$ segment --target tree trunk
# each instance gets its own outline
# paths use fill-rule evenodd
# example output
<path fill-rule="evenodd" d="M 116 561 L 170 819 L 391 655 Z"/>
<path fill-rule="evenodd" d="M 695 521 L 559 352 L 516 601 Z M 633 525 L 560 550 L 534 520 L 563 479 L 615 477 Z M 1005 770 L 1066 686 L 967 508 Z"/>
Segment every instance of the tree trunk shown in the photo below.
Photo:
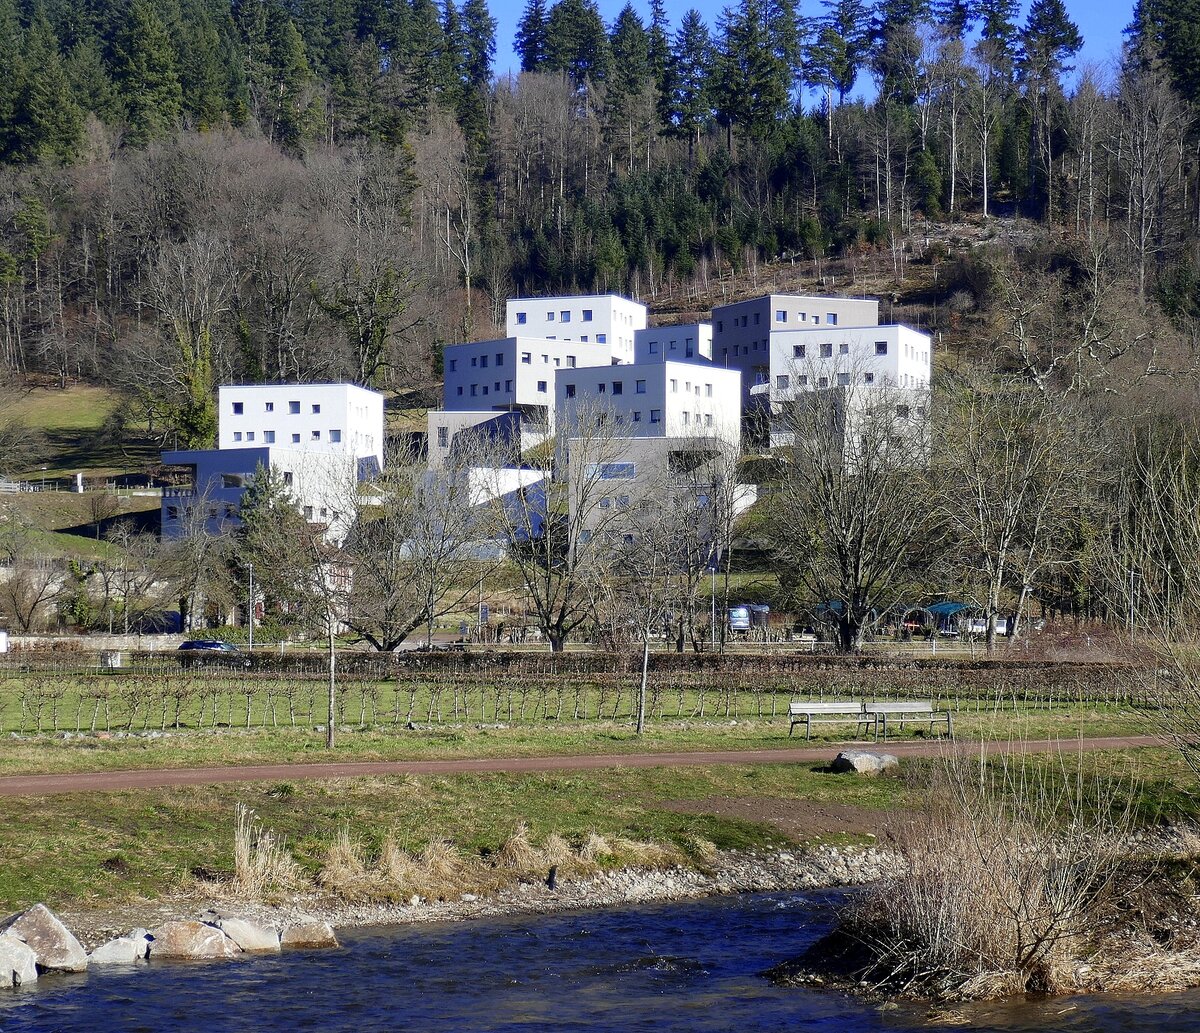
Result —
<path fill-rule="evenodd" d="M 326 743 L 326 749 L 334 748 L 335 732 L 336 702 L 336 656 L 333 613 L 328 610 L 327 615 L 328 651 L 328 713 Z"/>
<path fill-rule="evenodd" d="M 647 627 L 643 645 L 643 652 L 636 727 L 636 734 L 641 736 L 644 731 L 648 676 L 649 641 L 649 627 Z"/>

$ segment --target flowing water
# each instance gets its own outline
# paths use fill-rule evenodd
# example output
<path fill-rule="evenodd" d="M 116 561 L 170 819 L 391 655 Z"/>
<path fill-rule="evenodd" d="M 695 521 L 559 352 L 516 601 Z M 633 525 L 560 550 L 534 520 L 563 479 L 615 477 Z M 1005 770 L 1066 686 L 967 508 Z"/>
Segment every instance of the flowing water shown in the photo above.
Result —
<path fill-rule="evenodd" d="M 318 1031 L 460 1033 L 467 1031 L 653 1031 L 657 1033 L 754 1033 L 758 1031 L 896 1031 L 934 1028 L 919 1007 L 882 1008 L 838 994 L 773 987 L 758 973 L 800 952 L 830 927 L 829 897 L 792 894 L 756 894 L 564 914 L 346 931 L 341 951 L 304 952 L 212 963 L 156 963 L 100 969 L 81 976 L 45 978 L 36 988 L 0 992 L 0 1031 L 106 1031 L 136 1033 L 143 1031 Z M 1200 992 L 1149 998 L 1091 997 L 982 1005 L 960 1014 L 953 1027 L 1001 1031 L 1029 1030 L 1194 1033 L 1200 1028 Z"/>

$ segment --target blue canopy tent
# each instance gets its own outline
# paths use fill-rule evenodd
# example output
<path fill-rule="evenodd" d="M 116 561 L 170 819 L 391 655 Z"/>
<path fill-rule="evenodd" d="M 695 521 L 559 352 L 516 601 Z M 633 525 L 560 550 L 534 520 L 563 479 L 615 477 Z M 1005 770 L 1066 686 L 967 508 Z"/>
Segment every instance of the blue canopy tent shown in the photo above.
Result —
<path fill-rule="evenodd" d="M 957 619 L 963 612 L 975 609 L 970 604 L 948 600 L 933 604 L 925 608 L 932 617 L 939 633 L 944 634 L 957 633 Z"/>

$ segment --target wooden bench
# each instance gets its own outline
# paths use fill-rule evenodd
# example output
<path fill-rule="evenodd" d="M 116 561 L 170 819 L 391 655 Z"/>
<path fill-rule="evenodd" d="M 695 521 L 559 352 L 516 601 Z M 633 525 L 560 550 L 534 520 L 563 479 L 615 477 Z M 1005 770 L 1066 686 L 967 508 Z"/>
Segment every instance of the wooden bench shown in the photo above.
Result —
<path fill-rule="evenodd" d="M 889 701 L 864 704 L 863 710 L 866 719 L 874 724 L 875 737 L 878 741 L 882 730 L 882 738 L 886 741 L 889 724 L 897 724 L 902 729 L 905 722 L 928 722 L 931 735 L 935 723 L 945 722 L 947 736 L 953 740 L 952 712 L 948 710 L 938 710 L 932 701 Z"/>
<path fill-rule="evenodd" d="M 864 715 L 864 704 L 858 701 L 848 700 L 821 702 L 793 701 L 789 704 L 789 737 L 793 734 L 796 724 L 803 724 L 806 729 L 806 739 L 811 739 L 811 726 L 815 723 L 854 723 L 858 725 L 870 724 L 872 719 Z"/>

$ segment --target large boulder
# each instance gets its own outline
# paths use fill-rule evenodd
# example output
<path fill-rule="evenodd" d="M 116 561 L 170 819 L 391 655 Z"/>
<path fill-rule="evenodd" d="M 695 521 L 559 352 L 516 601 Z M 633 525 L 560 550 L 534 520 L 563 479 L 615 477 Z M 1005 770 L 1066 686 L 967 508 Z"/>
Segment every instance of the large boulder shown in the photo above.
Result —
<path fill-rule="evenodd" d="M 280 934 L 276 928 L 269 926 L 261 926 L 246 920 L 237 918 L 222 918 L 216 924 L 242 951 L 253 953 L 275 953 L 280 951 Z"/>
<path fill-rule="evenodd" d="M 281 943 L 282 948 L 299 949 L 336 948 L 340 946 L 332 927 L 325 921 L 311 921 L 288 927 L 282 934 Z"/>
<path fill-rule="evenodd" d="M 15 935 L 8 933 L 0 935 L 0 987 L 11 987 L 31 984 L 37 980 L 37 958 L 33 949 Z"/>
<path fill-rule="evenodd" d="M 157 959 L 190 959 L 194 960 L 232 957 L 239 953 L 239 948 L 220 928 L 198 921 L 169 921 L 151 932 L 150 957 Z"/>
<path fill-rule="evenodd" d="M 895 755 L 874 753 L 866 751 L 849 750 L 839 753 L 830 766 L 830 770 L 835 773 L 851 773 L 868 776 L 876 776 L 899 769 L 899 760 Z"/>
<path fill-rule="evenodd" d="M 117 964 L 131 964 L 145 957 L 148 942 L 145 938 L 120 937 L 109 941 L 96 948 L 89 956 L 90 965 Z"/>
<path fill-rule="evenodd" d="M 0 932 L 12 933 L 30 947 L 37 956 L 37 966 L 40 971 L 63 972 L 80 972 L 86 970 L 88 961 L 86 953 L 76 938 L 46 906 L 40 903 L 29 909 L 10 916 L 0 923 Z"/>

